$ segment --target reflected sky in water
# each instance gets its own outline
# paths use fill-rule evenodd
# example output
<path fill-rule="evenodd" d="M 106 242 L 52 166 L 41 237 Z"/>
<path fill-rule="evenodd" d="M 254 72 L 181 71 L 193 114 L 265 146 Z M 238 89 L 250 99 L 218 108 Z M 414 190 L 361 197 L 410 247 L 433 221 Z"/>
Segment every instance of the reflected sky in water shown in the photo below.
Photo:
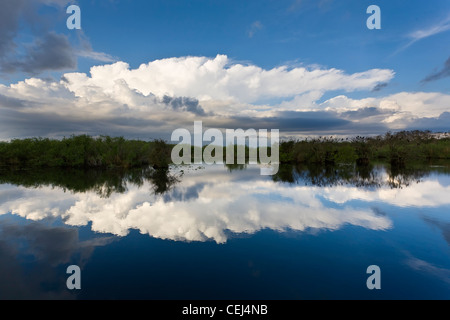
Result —
<path fill-rule="evenodd" d="M 119 298 L 190 299 L 229 298 L 233 299 L 362 298 L 450 298 L 450 176 L 437 170 L 411 174 L 394 173 L 384 166 L 377 166 L 367 175 L 342 173 L 337 169 L 312 174 L 313 170 L 286 167 L 275 177 L 259 175 L 259 167 L 231 168 L 217 166 L 173 167 L 162 186 L 156 182 L 154 173 L 145 171 L 143 180 L 129 175 L 116 180 L 124 184 L 110 192 L 103 180 L 82 190 L 49 181 L 32 185 L 9 178 L 0 185 L 0 298 Z M 78 292 L 71 292 L 65 288 L 65 268 L 70 264 L 78 264 L 82 269 L 84 287 Z M 377 263 L 382 271 L 382 290 L 374 293 L 365 287 L 366 267 Z M 121 275 L 112 288 L 108 280 L 115 272 Z M 196 279 L 196 290 L 188 285 Z"/>

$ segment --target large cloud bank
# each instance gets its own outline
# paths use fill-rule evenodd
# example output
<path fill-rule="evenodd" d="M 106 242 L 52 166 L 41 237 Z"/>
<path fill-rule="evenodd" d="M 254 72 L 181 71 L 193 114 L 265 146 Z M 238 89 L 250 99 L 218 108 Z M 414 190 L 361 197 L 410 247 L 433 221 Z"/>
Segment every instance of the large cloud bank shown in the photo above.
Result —
<path fill-rule="evenodd" d="M 125 61 L 92 67 L 89 73 L 65 73 L 59 81 L 31 78 L 8 85 L 0 85 L 0 138 L 5 139 L 21 136 L 60 136 L 74 133 L 105 134 L 147 137 L 164 134 L 168 136 L 174 129 L 192 124 L 194 120 L 203 120 L 207 125 L 224 128 L 244 127 L 257 127 L 276 128 L 290 132 L 321 132 L 350 133 L 362 130 L 382 132 L 386 130 L 445 124 L 449 117 L 450 96 L 442 93 L 432 92 L 401 92 L 383 97 L 355 99 L 348 96 L 355 91 L 372 91 L 385 86 L 394 76 L 394 70 L 373 69 L 351 74 L 339 69 L 300 66 L 292 67 L 285 65 L 270 69 L 264 69 L 255 65 L 236 63 L 223 54 L 213 58 L 203 57 L 185 57 L 156 60 L 132 69 Z M 324 100 L 324 94 L 335 96 Z"/>

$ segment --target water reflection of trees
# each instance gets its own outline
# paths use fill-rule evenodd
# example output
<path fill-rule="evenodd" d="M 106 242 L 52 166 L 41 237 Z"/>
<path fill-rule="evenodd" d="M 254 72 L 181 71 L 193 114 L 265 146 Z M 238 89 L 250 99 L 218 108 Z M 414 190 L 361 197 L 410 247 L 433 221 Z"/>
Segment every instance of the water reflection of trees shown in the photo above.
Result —
<path fill-rule="evenodd" d="M 360 165 L 326 166 L 320 165 L 316 166 L 312 165 L 281 165 L 277 174 L 272 177 L 274 181 L 278 182 L 293 183 L 303 183 L 306 185 L 323 186 L 353 185 L 357 187 L 372 188 L 378 188 L 383 186 L 387 186 L 391 188 L 400 188 L 407 187 L 413 183 L 418 183 L 426 176 L 435 170 L 427 166 L 420 166 L 410 167 L 386 165 Z M 448 168 L 443 171 L 449 172 Z M 385 173 L 388 175 L 386 180 Z"/>
<path fill-rule="evenodd" d="M 180 181 L 180 178 L 171 172 L 169 168 L 163 168 L 155 169 L 151 167 L 144 168 L 122 169 L 95 169 L 55 168 L 43 168 L 26 170 L 22 169 L 4 168 L 0 169 L 0 184 L 8 183 L 29 188 L 38 188 L 44 186 L 58 187 L 66 191 L 70 191 L 75 193 L 86 192 L 94 192 L 105 198 L 109 197 L 114 193 L 123 193 L 127 191 L 127 185 L 132 184 L 141 187 L 146 182 L 150 182 L 152 186 L 152 193 L 157 194 L 162 194 L 172 189 L 174 185 Z"/>
<path fill-rule="evenodd" d="M 149 177 L 149 181 L 151 181 L 153 185 L 153 190 L 155 194 L 163 194 L 167 192 L 172 189 L 172 188 L 176 183 L 180 182 L 180 178 L 170 173 L 170 170 L 167 168 L 160 168 L 162 169 L 153 170 L 150 175 Z"/>
<path fill-rule="evenodd" d="M 245 164 L 225 164 L 225 166 L 228 170 L 229 172 L 236 171 L 241 171 L 247 169 L 247 166 L 248 162 Z"/>
<path fill-rule="evenodd" d="M 426 176 L 430 172 L 422 168 L 408 168 L 396 166 L 391 166 L 387 168 L 388 178 L 388 185 L 392 188 L 400 188 L 407 187 L 413 183 L 417 183 L 421 182 L 422 178 Z"/>
<path fill-rule="evenodd" d="M 181 180 L 181 174 L 175 175 L 170 168 L 163 168 L 155 169 L 151 167 L 123 169 L 102 169 L 46 168 L 23 170 L 25 169 L 0 168 L 0 184 L 8 183 L 29 188 L 36 188 L 44 186 L 58 187 L 75 193 L 84 192 L 95 192 L 105 198 L 109 197 L 114 193 L 123 193 L 127 191 L 127 186 L 131 184 L 140 187 L 147 183 L 151 184 L 151 193 L 161 195 L 171 190 Z M 318 186 L 328 186 L 349 185 L 374 188 L 385 186 L 392 188 L 400 188 L 407 187 L 414 183 L 418 183 L 431 172 L 450 173 L 450 168 L 446 166 L 435 167 L 425 166 L 406 167 L 387 165 L 365 165 L 361 166 L 355 165 L 332 166 L 316 165 L 289 165 L 285 164 L 279 166 L 279 170 L 272 178 L 274 182 L 294 183 Z M 228 171 L 240 171 L 246 169 L 248 165 L 226 165 Z"/>

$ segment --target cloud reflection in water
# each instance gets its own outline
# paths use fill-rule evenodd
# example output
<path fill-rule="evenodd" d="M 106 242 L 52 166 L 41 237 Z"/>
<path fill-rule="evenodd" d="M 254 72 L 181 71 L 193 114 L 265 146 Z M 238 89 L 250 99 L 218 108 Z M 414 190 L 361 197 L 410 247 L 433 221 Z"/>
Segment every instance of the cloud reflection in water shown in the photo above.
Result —
<path fill-rule="evenodd" d="M 378 214 L 370 208 L 352 206 L 349 200 L 357 198 L 367 201 L 398 199 L 403 197 L 405 202 L 409 199 L 402 191 L 383 188 L 370 190 L 349 186 L 323 187 L 278 183 L 259 175 L 257 170 L 250 169 L 231 173 L 221 166 L 214 166 L 188 172 L 175 187 L 162 195 L 151 193 L 152 185 L 148 180 L 139 185 L 128 182 L 124 193 L 113 193 L 108 197 L 104 197 L 93 191 L 74 193 L 65 192 L 62 188 L 43 186 L 33 189 L 5 184 L 0 186 L 0 212 L 4 213 L 11 212 L 27 219 L 38 220 L 50 217 L 60 217 L 69 226 L 83 226 L 91 223 L 92 231 L 124 236 L 133 228 L 153 237 L 181 241 L 203 241 L 212 240 L 218 243 L 225 243 L 231 234 L 247 233 L 252 234 L 266 228 L 282 232 L 287 230 L 302 231 L 309 229 L 321 229 L 336 230 L 347 224 L 353 225 L 375 230 L 385 230 L 393 227 L 390 218 Z M 408 189 L 408 194 L 415 194 L 416 185 Z M 420 188 L 420 192 L 426 192 L 426 188 Z M 246 181 L 241 180 L 243 175 L 247 177 Z"/>

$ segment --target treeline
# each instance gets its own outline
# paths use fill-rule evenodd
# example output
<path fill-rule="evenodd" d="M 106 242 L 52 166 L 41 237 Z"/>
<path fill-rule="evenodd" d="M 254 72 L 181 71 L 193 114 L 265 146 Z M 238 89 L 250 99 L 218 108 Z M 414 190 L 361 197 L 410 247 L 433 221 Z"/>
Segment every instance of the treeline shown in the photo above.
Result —
<path fill-rule="evenodd" d="M 361 165 L 368 164 L 372 161 L 380 161 L 389 162 L 393 165 L 404 165 L 408 162 L 415 161 L 446 160 L 450 160 L 450 137 L 440 138 L 428 131 L 402 131 L 395 133 L 388 133 L 374 137 L 357 137 L 350 139 L 341 139 L 329 137 L 322 137 L 304 140 L 294 140 L 284 141 L 280 143 L 280 162 L 285 163 L 336 164 L 351 164 L 355 163 Z"/>
<path fill-rule="evenodd" d="M 170 157 L 171 147 L 162 140 L 151 141 L 149 142 L 137 140 L 127 140 L 122 137 L 115 137 L 103 136 L 96 138 L 86 135 L 78 135 L 60 140 L 44 138 L 16 139 L 9 142 L 0 142 L 0 165 L 5 166 L 28 167 L 64 167 L 113 168 L 127 168 L 151 165 L 157 168 L 162 168 L 167 167 L 170 162 Z"/>
<path fill-rule="evenodd" d="M 167 168 L 171 162 L 171 152 L 174 145 L 169 144 L 162 140 L 149 141 L 133 140 L 127 140 L 122 137 L 101 136 L 96 138 L 86 135 L 78 135 L 60 140 L 44 138 L 16 139 L 9 142 L 0 142 L 0 166 L 12 166 L 24 168 L 33 167 L 110 168 L 131 168 L 149 165 L 155 168 Z M 429 131 L 403 131 L 395 133 L 388 133 L 374 137 L 357 137 L 350 139 L 341 139 L 329 137 L 322 137 L 303 140 L 292 140 L 280 142 L 279 157 L 281 163 L 316 164 L 320 165 L 341 164 L 355 164 L 363 165 L 375 161 L 389 162 L 393 165 L 403 165 L 409 161 L 450 160 L 450 137 L 438 138 Z M 246 145 L 245 150 L 246 157 L 248 161 L 249 149 Z M 226 160 L 227 148 L 223 148 L 224 161 Z M 237 146 L 234 146 L 234 157 L 236 161 Z M 194 160 L 194 147 L 192 147 L 192 160 Z"/>

